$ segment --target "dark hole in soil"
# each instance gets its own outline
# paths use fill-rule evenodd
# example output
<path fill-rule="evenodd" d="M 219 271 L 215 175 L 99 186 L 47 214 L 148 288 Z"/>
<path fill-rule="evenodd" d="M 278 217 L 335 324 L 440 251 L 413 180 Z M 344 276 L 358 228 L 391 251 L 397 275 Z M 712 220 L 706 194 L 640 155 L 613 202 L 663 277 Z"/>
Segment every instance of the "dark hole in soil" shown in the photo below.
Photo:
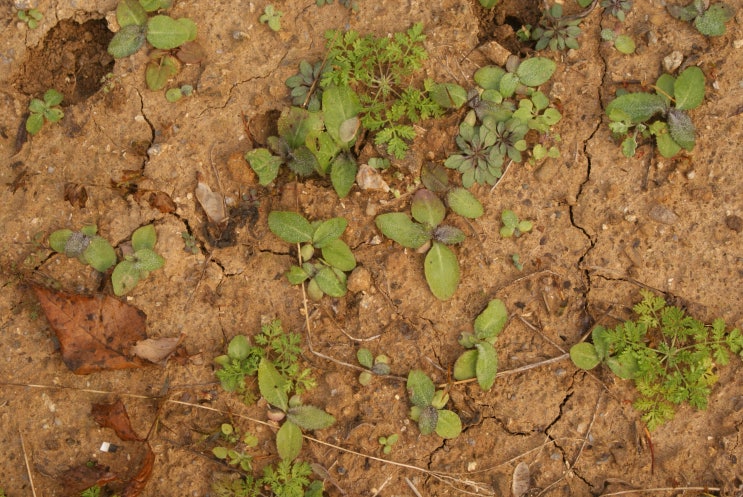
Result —
<path fill-rule="evenodd" d="M 114 60 L 106 51 L 109 42 L 114 35 L 107 28 L 105 20 L 90 20 L 82 24 L 68 20 L 60 22 L 50 30 L 40 46 L 31 50 L 27 61 L 18 77 L 17 84 L 20 90 L 30 96 L 40 98 L 47 89 L 53 88 L 61 92 L 64 96 L 63 106 L 73 105 L 83 101 L 97 92 L 102 85 L 101 78 L 113 70 Z"/>

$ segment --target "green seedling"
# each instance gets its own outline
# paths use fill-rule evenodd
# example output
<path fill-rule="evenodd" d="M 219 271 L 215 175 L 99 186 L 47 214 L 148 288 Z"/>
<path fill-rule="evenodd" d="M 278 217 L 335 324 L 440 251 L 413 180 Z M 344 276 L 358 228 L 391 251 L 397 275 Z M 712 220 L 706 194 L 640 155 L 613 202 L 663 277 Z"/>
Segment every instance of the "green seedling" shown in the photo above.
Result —
<path fill-rule="evenodd" d="M 316 62 L 314 65 L 305 60 L 301 60 L 298 73 L 288 78 L 285 83 L 291 90 L 290 94 L 292 98 L 293 105 L 315 112 L 321 110 L 322 98 L 322 89 L 318 83 L 324 71 L 327 71 L 328 66 L 321 61 Z"/>
<path fill-rule="evenodd" d="M 130 291 L 142 280 L 146 279 L 150 272 L 161 268 L 164 264 L 165 259 L 153 250 L 157 240 L 157 236 L 154 225 L 147 225 L 139 228 L 133 232 L 131 239 L 133 253 L 125 256 L 115 267 L 111 276 L 114 294 L 118 296 L 125 295 Z"/>
<path fill-rule="evenodd" d="M 257 446 L 258 440 L 254 435 L 247 433 L 241 436 L 238 430 L 231 424 L 227 423 L 223 423 L 220 428 L 220 436 L 232 447 L 227 447 L 221 445 L 213 448 L 211 453 L 218 459 L 225 461 L 228 465 L 239 468 L 248 472 L 252 470 L 252 456 L 244 452 L 245 449 L 253 448 Z"/>
<path fill-rule="evenodd" d="M 563 18 L 563 9 L 561 4 L 555 3 L 542 13 L 543 15 L 537 27 L 530 31 L 530 38 L 536 42 L 535 49 L 538 51 L 547 48 L 554 51 L 564 51 L 568 49 L 580 49 L 577 39 L 581 32 L 580 26 L 582 19 L 577 19 L 569 17 Z"/>
<path fill-rule="evenodd" d="M 31 29 L 36 29 L 43 18 L 43 14 L 37 9 L 32 8 L 27 10 L 19 10 L 17 13 L 18 18 L 25 23 Z"/>
<path fill-rule="evenodd" d="M 571 359 L 579 368 L 589 370 L 604 362 L 619 378 L 634 380 L 639 396 L 633 406 L 642 413 L 642 419 L 652 431 L 674 417 L 676 405 L 687 402 L 696 409 L 706 409 L 712 387 L 718 379 L 717 367 L 728 364 L 730 352 L 743 357 L 743 335 L 737 328 L 727 332 L 724 320 L 718 319 L 708 326 L 688 315 L 680 308 L 667 305 L 664 299 L 646 291 L 640 291 L 644 299 L 633 308 L 638 317 L 635 321 L 630 320 L 611 328 L 596 326 L 592 332 L 592 343 L 583 342 L 573 346 L 570 351 Z"/>
<path fill-rule="evenodd" d="M 520 220 L 512 210 L 503 210 L 501 217 L 503 225 L 500 230 L 500 235 L 505 238 L 519 237 L 524 233 L 531 231 L 533 227 L 533 222 L 529 220 Z"/>
<path fill-rule="evenodd" d="M 626 18 L 626 14 L 630 12 L 632 8 L 632 0 L 601 0 L 600 4 L 605 10 L 607 12 L 615 17 L 620 21 L 624 22 Z"/>
<path fill-rule="evenodd" d="M 440 300 L 446 300 L 452 297 L 456 290 L 460 277 L 460 269 L 455 253 L 448 247 L 465 241 L 465 233 L 453 226 L 442 224 L 446 214 L 446 207 L 436 194 L 427 189 L 420 189 L 414 196 L 411 205 L 412 220 L 406 213 L 392 213 L 382 214 L 376 217 L 375 224 L 384 235 L 407 248 L 424 250 L 424 245 L 429 244 L 424 262 L 425 278 L 432 293 Z M 462 188 L 449 191 L 446 198 L 450 208 L 456 213 L 464 217 L 473 218 L 479 217 L 483 211 L 482 204 L 469 192 Z"/>
<path fill-rule="evenodd" d="M 388 436 L 380 436 L 378 439 L 379 444 L 382 446 L 382 450 L 383 454 L 388 455 L 391 453 L 393 447 L 397 442 L 400 436 L 396 433 Z"/>
<path fill-rule="evenodd" d="M 332 184 L 339 197 L 346 197 L 353 185 L 358 168 L 351 149 L 358 135 L 360 123 L 358 115 L 361 109 L 357 95 L 348 87 L 333 87 L 323 90 L 321 111 L 312 111 L 299 107 L 292 107 L 284 110 L 278 120 L 279 137 L 268 138 L 269 148 L 257 148 L 246 153 L 245 158 L 258 176 L 260 185 L 268 185 L 278 176 L 280 165 L 285 164 L 298 176 L 308 176 L 312 174 L 329 175 Z"/>
<path fill-rule="evenodd" d="M 93 486 L 88 488 L 84 490 L 80 493 L 80 497 L 100 497 L 101 491 L 101 487 L 97 486 L 99 485 L 95 485 Z"/>
<path fill-rule="evenodd" d="M 407 383 L 407 389 L 412 405 L 409 416 L 413 421 L 417 422 L 422 435 L 428 435 L 435 432 L 443 438 L 450 439 L 458 437 L 462 429 L 461 418 L 454 412 L 444 408 L 449 400 L 449 395 L 443 390 L 437 390 L 432 380 L 422 370 L 411 370 L 408 376 Z"/>
<path fill-rule="evenodd" d="M 636 46 L 634 41 L 630 36 L 619 34 L 608 28 L 606 29 L 602 29 L 600 35 L 603 40 L 612 42 L 614 47 L 621 53 L 628 55 L 634 53 Z"/>
<path fill-rule="evenodd" d="M 361 366 L 368 370 L 360 373 L 358 381 L 362 386 L 366 386 L 371 382 L 373 375 L 386 375 L 390 374 L 389 359 L 386 355 L 379 355 L 375 357 L 369 349 L 361 348 L 357 352 L 357 360 Z"/>
<path fill-rule="evenodd" d="M 293 265 L 287 273 L 287 278 L 291 284 L 301 284 L 307 281 L 307 294 L 314 300 L 319 300 L 326 294 L 332 297 L 343 297 L 347 291 L 346 283 L 347 277 L 346 273 L 352 271 L 356 266 L 356 260 L 350 248 L 340 238 L 347 225 L 347 220 L 339 217 L 320 222 L 311 223 L 299 214 L 286 211 L 272 211 L 268 217 L 269 228 L 276 236 L 289 243 L 302 244 L 299 251 L 300 265 Z"/>
<path fill-rule="evenodd" d="M 442 115 L 443 111 L 428 95 L 427 89 L 421 90 L 412 86 L 412 78 L 428 56 L 423 44 L 425 37 L 422 23 L 417 23 L 404 33 L 396 33 L 390 37 L 361 36 L 355 31 L 330 31 L 326 33 L 327 63 L 329 70 L 322 74 L 321 85 L 324 89 L 334 86 L 351 88 L 357 95 L 361 105 L 360 116 L 361 126 L 375 134 L 375 144 L 386 147 L 388 153 L 399 159 L 404 157 L 408 149 L 408 142 L 417 135 L 413 124 L 421 120 Z"/>
<path fill-rule="evenodd" d="M 89 265 L 100 272 L 105 272 L 113 266 L 116 262 L 116 255 L 114 250 L 110 243 L 105 239 L 97 235 L 97 227 L 93 225 L 83 227 L 80 231 L 74 232 L 68 229 L 57 230 L 49 235 L 49 244 L 53 251 L 64 254 L 68 257 L 74 257 L 84 264 Z"/>
<path fill-rule="evenodd" d="M 676 78 L 668 74 L 661 75 L 655 83 L 656 93 L 638 92 L 619 95 L 607 105 L 606 112 L 610 120 L 609 126 L 614 136 L 622 139 L 621 146 L 623 154 L 630 158 L 635 154 L 638 144 L 638 137 L 654 137 L 659 151 L 663 157 L 673 157 L 683 149 L 691 152 L 695 144 L 695 127 L 687 112 L 699 106 L 703 102 L 705 91 L 705 75 L 698 67 L 694 66 L 686 69 Z"/>
<path fill-rule="evenodd" d="M 281 31 L 281 18 L 284 14 L 283 12 L 275 8 L 273 4 L 267 4 L 264 9 L 264 13 L 260 16 L 259 21 L 263 24 L 267 24 L 270 29 L 276 32 Z"/>
<path fill-rule="evenodd" d="M 251 344 L 250 339 L 244 335 L 237 335 L 228 343 L 227 354 L 215 358 L 215 362 L 220 368 L 215 373 L 225 391 L 235 392 L 240 395 L 246 404 L 252 404 L 255 400 L 255 395 L 249 387 L 247 379 L 256 376 L 261 359 L 268 358 L 281 375 L 285 376 L 289 390 L 301 394 L 313 388 L 316 384 L 309 368 L 301 369 L 299 361 L 301 350 L 300 346 L 301 338 L 297 333 L 284 331 L 279 320 L 274 320 L 263 325 L 260 332 L 254 337 L 255 345 Z"/>
<path fill-rule="evenodd" d="M 672 16 L 683 21 L 692 22 L 698 31 L 705 36 L 721 36 L 725 34 L 726 30 L 725 23 L 731 19 L 735 13 L 735 9 L 725 3 L 721 2 L 710 4 L 709 0 L 694 0 L 685 6 L 671 5 L 667 5 L 667 9 Z"/>
<path fill-rule="evenodd" d="M 518 271 L 522 271 L 523 269 L 523 264 L 521 263 L 519 254 L 512 254 L 511 257 L 512 262 L 514 266 Z"/>
<path fill-rule="evenodd" d="M 168 89 L 165 94 L 165 99 L 172 103 L 176 102 L 185 97 L 192 95 L 193 91 L 192 85 L 182 85 L 181 87 Z"/>
<path fill-rule="evenodd" d="M 198 254 L 200 251 L 196 238 L 190 233 L 186 232 L 182 232 L 181 236 L 184 242 L 184 251 L 190 253 L 194 255 Z"/>
<path fill-rule="evenodd" d="M 36 98 L 32 99 L 28 107 L 30 114 L 26 121 L 25 127 L 28 132 L 33 135 L 37 134 L 41 129 L 45 121 L 54 123 L 59 121 L 64 117 L 64 113 L 59 107 L 63 99 L 63 95 L 55 89 L 48 89 L 43 96 L 43 100 Z"/>
<path fill-rule="evenodd" d="M 459 381 L 476 378 L 481 389 L 487 391 L 493 386 L 498 369 L 498 359 L 494 345 L 498 336 L 504 328 L 508 318 L 508 313 L 504 303 L 498 299 L 491 300 L 486 308 L 474 321 L 474 333 L 463 332 L 459 339 L 459 343 L 468 350 L 461 354 L 455 363 L 453 371 L 454 378 Z"/>
<path fill-rule="evenodd" d="M 301 461 L 291 461 L 283 460 L 273 465 L 267 465 L 263 470 L 263 476 L 259 478 L 248 475 L 238 479 L 220 478 L 211 486 L 214 497 L 319 497 L 323 497 L 323 486 L 322 481 L 310 481 L 309 477 L 314 473 L 309 463 Z"/>
<path fill-rule="evenodd" d="M 550 130 L 562 117 L 559 111 L 551 106 L 547 95 L 535 89 L 550 79 L 556 67 L 553 61 L 539 56 L 521 61 L 508 62 L 506 69 L 496 66 L 487 66 L 478 70 L 474 77 L 480 88 L 469 92 L 467 104 L 472 108 L 461 123 L 456 141 L 460 151 L 450 156 L 443 164 L 448 168 L 458 170 L 462 175 L 462 183 L 465 188 L 471 187 L 474 183 L 494 185 L 502 175 L 505 161 L 522 162 L 528 147 L 526 136 L 530 129 L 539 132 L 542 143 L 536 143 L 532 151 L 532 160 L 539 160 L 560 155 L 557 147 L 548 143 L 557 139 L 550 136 Z"/>
<path fill-rule="evenodd" d="M 145 70 L 146 85 L 152 90 L 156 91 L 164 88 L 169 80 L 176 76 L 180 70 L 182 63 L 197 63 L 203 58 L 203 50 L 195 41 L 197 34 L 197 25 L 188 18 L 175 19 L 163 14 L 156 14 L 150 18 L 149 14 L 170 7 L 170 0 L 120 0 L 116 12 L 116 17 L 121 29 L 112 38 L 108 47 L 108 53 L 117 59 L 129 56 L 137 52 L 147 41 L 154 49 L 149 52 L 149 61 Z"/>

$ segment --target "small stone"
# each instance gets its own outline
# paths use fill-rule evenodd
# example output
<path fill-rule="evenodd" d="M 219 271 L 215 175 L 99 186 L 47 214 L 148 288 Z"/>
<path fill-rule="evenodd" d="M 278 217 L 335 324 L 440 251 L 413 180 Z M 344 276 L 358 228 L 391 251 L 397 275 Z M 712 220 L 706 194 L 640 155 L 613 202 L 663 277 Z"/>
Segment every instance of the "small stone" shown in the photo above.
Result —
<path fill-rule="evenodd" d="M 677 223 L 679 219 L 679 217 L 676 213 L 669 209 L 659 204 L 655 204 L 648 212 L 648 216 L 653 220 L 659 223 L 670 225 Z"/>
<path fill-rule="evenodd" d="M 368 291 L 371 286 L 371 275 L 368 269 L 361 266 L 356 267 L 348 278 L 347 283 L 347 287 L 350 292 L 355 293 Z"/>
<path fill-rule="evenodd" d="M 728 228 L 736 232 L 736 233 L 740 233 L 743 229 L 743 219 L 736 215 L 728 215 L 725 219 L 725 223 Z"/>
<path fill-rule="evenodd" d="M 664 69 L 667 73 L 671 73 L 675 71 L 679 67 L 683 61 L 683 54 L 679 51 L 674 51 L 663 59 L 663 65 Z"/>
<path fill-rule="evenodd" d="M 508 58 L 512 53 L 494 40 L 490 41 L 485 43 L 479 47 L 479 51 L 495 64 L 499 66 L 503 66 Z"/>

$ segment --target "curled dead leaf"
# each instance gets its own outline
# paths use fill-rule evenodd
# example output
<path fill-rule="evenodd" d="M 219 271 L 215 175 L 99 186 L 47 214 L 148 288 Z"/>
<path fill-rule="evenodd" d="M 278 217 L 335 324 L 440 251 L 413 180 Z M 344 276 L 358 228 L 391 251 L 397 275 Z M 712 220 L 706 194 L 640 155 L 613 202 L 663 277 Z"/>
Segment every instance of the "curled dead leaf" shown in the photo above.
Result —
<path fill-rule="evenodd" d="M 195 190 L 195 195 L 199 203 L 205 212 L 210 221 L 214 223 L 220 224 L 228 219 L 225 208 L 223 195 L 213 192 L 208 184 L 199 181 Z"/>
<path fill-rule="evenodd" d="M 146 452 L 142 462 L 142 464 L 138 472 L 128 483 L 122 495 L 124 497 L 136 497 L 140 495 L 146 486 L 152 474 L 155 460 L 155 455 L 150 446 L 149 443 L 146 443 Z"/>
<path fill-rule="evenodd" d="M 137 342 L 132 348 L 132 353 L 141 358 L 153 363 L 164 363 L 174 352 L 183 339 L 184 334 L 179 337 L 150 338 Z"/>
<path fill-rule="evenodd" d="M 114 430 L 119 439 L 123 441 L 143 441 L 144 439 L 138 436 L 131 426 L 131 423 L 123 403 L 120 399 L 115 402 L 110 404 L 92 404 L 91 413 L 94 419 L 100 426 Z"/>

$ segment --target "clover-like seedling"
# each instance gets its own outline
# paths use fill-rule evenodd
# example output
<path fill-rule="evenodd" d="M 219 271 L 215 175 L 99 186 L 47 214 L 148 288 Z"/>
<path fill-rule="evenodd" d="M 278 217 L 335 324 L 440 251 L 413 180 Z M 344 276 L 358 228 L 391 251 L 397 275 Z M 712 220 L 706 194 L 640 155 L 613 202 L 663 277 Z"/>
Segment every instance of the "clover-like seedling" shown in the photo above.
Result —
<path fill-rule="evenodd" d="M 424 262 L 424 271 L 426 280 L 433 295 L 442 301 L 452 297 L 456 290 L 460 277 L 460 268 L 455 254 L 448 246 L 463 242 L 465 238 L 464 232 L 454 226 L 442 224 L 446 214 L 446 207 L 436 194 L 427 189 L 420 189 L 414 196 L 411 205 L 412 220 L 406 213 L 386 213 L 376 217 L 375 224 L 384 235 L 405 247 L 418 250 L 430 243 Z M 482 204 L 467 189 L 459 188 L 448 191 L 447 198 L 450 208 L 456 213 L 464 217 L 476 218 L 483 214 Z"/>
<path fill-rule="evenodd" d="M 498 360 L 494 345 L 498 336 L 504 328 L 508 318 L 508 313 L 504 303 L 498 299 L 493 299 L 482 313 L 477 316 L 474 323 L 474 333 L 465 332 L 460 335 L 459 344 L 468 349 L 456 360 L 453 371 L 454 378 L 459 381 L 476 378 L 481 389 L 487 391 L 493 386 L 498 370 Z"/>
<path fill-rule="evenodd" d="M 661 75 L 656 82 L 656 93 L 643 92 L 627 93 L 618 96 L 607 105 L 606 112 L 610 120 L 609 126 L 614 136 L 622 138 L 621 148 L 624 155 L 630 157 L 634 156 L 638 143 L 638 137 L 654 137 L 659 151 L 663 157 L 672 157 L 683 149 L 691 151 L 695 144 L 695 127 L 687 112 L 699 106 L 703 102 L 705 91 L 705 76 L 700 68 L 693 66 L 686 69 L 676 78 L 668 74 Z"/>
<path fill-rule="evenodd" d="M 382 354 L 375 357 L 369 349 L 365 348 L 360 348 L 357 352 L 357 359 L 360 365 L 368 370 L 366 371 L 362 371 L 359 375 L 358 381 L 362 386 L 366 386 L 371 382 L 373 375 L 386 375 L 390 374 L 389 359 L 386 355 Z"/>
<path fill-rule="evenodd" d="M 64 116 L 64 112 L 58 107 L 63 100 L 63 95 L 55 89 L 48 89 L 43 96 L 43 100 L 36 98 L 32 99 L 28 107 L 30 113 L 25 125 L 27 132 L 33 135 L 37 134 L 41 129 L 45 121 L 52 122 L 59 122 Z"/>
<path fill-rule="evenodd" d="M 284 14 L 283 12 L 275 8 L 273 4 L 267 4 L 264 9 L 264 13 L 260 16 L 259 21 L 263 24 L 267 24 L 270 29 L 277 32 L 281 30 L 281 18 Z"/>
<path fill-rule="evenodd" d="M 165 259 L 153 250 L 157 240 L 157 236 L 154 226 L 150 224 L 139 228 L 132 233 L 131 242 L 133 253 L 125 256 L 115 267 L 111 277 L 114 294 L 118 296 L 124 295 L 133 289 L 139 281 L 147 278 L 150 272 L 160 268 L 164 265 Z"/>
<path fill-rule="evenodd" d="M 290 284 L 301 284 L 307 281 L 307 294 L 314 300 L 319 300 L 326 294 L 332 297 L 343 297 L 347 291 L 346 281 L 347 277 L 346 272 L 352 271 L 356 266 L 356 260 L 349 246 L 340 239 L 347 225 L 345 218 L 338 217 L 320 222 L 311 223 L 299 214 L 287 211 L 274 211 L 269 214 L 268 221 L 270 230 L 285 242 L 302 244 L 299 252 L 301 264 L 292 266 L 286 274 Z"/>
<path fill-rule="evenodd" d="M 220 445 L 213 448 L 212 453 L 218 459 L 223 460 L 229 465 L 248 472 L 252 470 L 252 456 L 244 452 L 245 449 L 257 447 L 258 439 L 250 433 L 241 436 L 237 428 L 228 423 L 223 423 L 220 427 L 220 437 L 228 443 L 231 447 Z"/>
<path fill-rule="evenodd" d="M 378 442 L 382 447 L 382 451 L 385 455 L 389 455 L 391 452 L 393 447 L 397 442 L 400 436 L 396 433 L 386 436 L 382 436 L 378 437 Z"/>
<path fill-rule="evenodd" d="M 193 91 L 193 85 L 183 85 L 178 88 L 171 88 L 166 91 L 165 96 L 166 100 L 172 103 L 176 102 L 185 97 L 192 95 Z"/>
<path fill-rule="evenodd" d="M 164 88 L 169 80 L 179 73 L 182 63 L 192 63 L 200 61 L 203 56 L 203 50 L 194 41 L 197 35 L 197 26 L 193 21 L 187 18 L 176 19 L 160 13 L 149 18 L 149 14 L 169 7 L 172 0 L 120 0 L 115 13 L 120 29 L 109 42 L 108 53 L 117 59 L 129 56 L 137 52 L 147 41 L 154 49 L 149 54 L 149 61 L 145 70 L 145 76 L 147 87 L 154 91 Z"/>
<path fill-rule="evenodd" d="M 632 308 L 638 316 L 636 320 L 629 320 L 619 324 L 612 329 L 599 325 L 592 330 L 592 343 L 581 342 L 570 348 L 570 356 L 574 364 L 582 369 L 589 370 L 603 363 L 620 378 L 633 380 L 640 396 L 634 403 L 634 407 L 642 413 L 642 419 L 651 431 L 674 417 L 676 405 L 687 402 L 696 409 L 706 409 L 712 387 L 718 378 L 716 366 L 729 364 L 730 353 L 743 356 L 743 335 L 738 328 L 726 332 L 725 321 L 717 318 L 710 327 L 688 315 L 683 310 L 674 306 L 668 306 L 663 298 L 654 295 L 649 291 L 640 291 L 644 299 Z"/>
<path fill-rule="evenodd" d="M 734 16 L 735 10 L 730 6 L 722 2 L 718 2 L 710 5 L 709 0 L 694 0 L 685 6 L 671 5 L 667 5 L 667 9 L 672 16 L 683 21 L 692 22 L 700 33 L 706 36 L 721 36 L 725 34 L 726 30 L 725 23 Z"/>
<path fill-rule="evenodd" d="M 422 370 L 410 370 L 406 386 L 412 406 L 409 413 L 409 417 L 416 422 L 422 435 L 428 435 L 435 432 L 443 438 L 448 439 L 456 438 L 461 433 L 462 427 L 461 420 L 456 413 L 445 408 L 450 396 L 443 390 L 437 390 L 432 380 Z"/>
<path fill-rule="evenodd" d="M 43 18 L 43 14 L 38 10 L 33 8 L 26 10 L 19 10 L 17 13 L 18 18 L 25 23 L 31 29 L 36 29 Z"/>
<path fill-rule="evenodd" d="M 49 239 L 49 245 L 54 251 L 64 254 L 68 257 L 74 257 L 84 264 L 88 264 L 99 272 L 105 272 L 116 263 L 116 255 L 114 250 L 110 243 L 105 239 L 97 235 L 97 227 L 94 225 L 84 226 L 80 231 L 74 232 L 69 229 L 58 230 L 50 234 Z"/>
<path fill-rule="evenodd" d="M 618 34 L 610 29 L 606 28 L 601 30 L 600 36 L 603 40 L 612 42 L 614 47 L 621 53 L 626 54 L 630 54 L 634 53 L 636 46 L 634 41 L 629 35 Z"/>
<path fill-rule="evenodd" d="M 504 210 L 502 213 L 501 218 L 503 225 L 500 230 L 501 236 L 505 238 L 515 237 L 519 237 L 524 233 L 531 231 L 533 227 L 533 222 L 528 220 L 519 220 L 518 216 L 511 210 Z"/>

